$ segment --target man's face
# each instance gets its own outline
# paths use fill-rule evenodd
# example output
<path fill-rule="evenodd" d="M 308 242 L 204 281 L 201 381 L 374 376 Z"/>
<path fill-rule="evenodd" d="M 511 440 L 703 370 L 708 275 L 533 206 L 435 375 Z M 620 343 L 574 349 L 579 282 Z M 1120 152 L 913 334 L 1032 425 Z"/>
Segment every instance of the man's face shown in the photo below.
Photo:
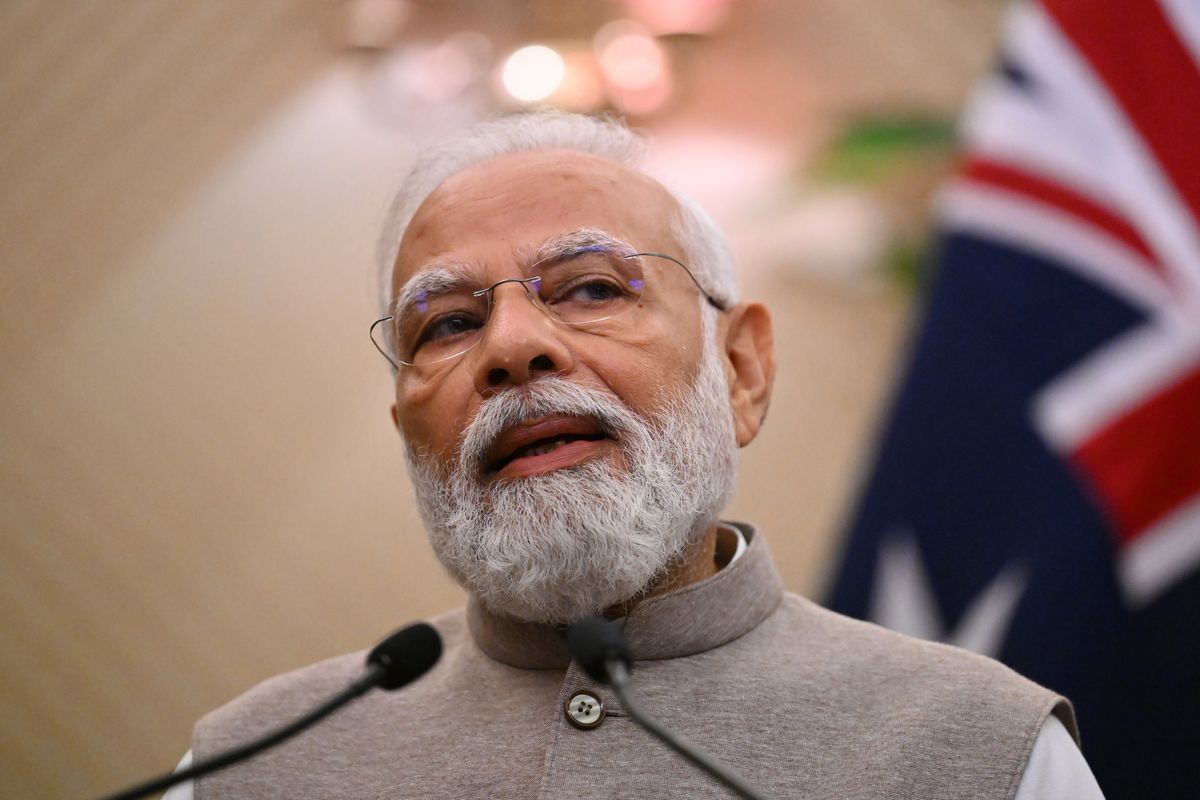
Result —
<path fill-rule="evenodd" d="M 490 316 L 477 344 L 457 359 L 422 367 L 405 367 L 397 375 L 395 417 L 406 441 L 411 471 L 431 541 L 445 566 L 493 610 L 528 620 L 564 622 L 598 611 L 641 592 L 710 527 L 732 490 L 737 448 L 724 360 L 715 335 L 703 336 L 698 292 L 685 271 L 666 261 L 645 270 L 647 289 L 634 309 L 608 325 L 571 327 L 555 321 L 528 301 L 522 284 L 507 283 L 495 288 Z M 639 250 L 683 255 L 669 232 L 673 200 L 656 183 L 607 161 L 571 153 L 550 152 L 509 157 L 474 167 L 448 180 L 419 208 L 401 246 L 392 289 L 398 295 L 426 270 L 451 268 L 481 287 L 525 276 L 538 251 L 565 235 L 600 231 Z"/>
<path fill-rule="evenodd" d="M 653 273 L 660 283 L 646 295 L 635 326 L 622 328 L 619 336 L 557 324 L 528 303 L 519 284 L 506 284 L 494 290 L 492 311 L 482 340 L 458 362 L 400 370 L 396 384 L 396 421 L 411 449 L 448 468 L 462 433 L 487 397 L 545 375 L 556 374 L 574 383 L 612 393 L 640 416 L 652 415 L 664 389 L 689 387 L 697 371 L 702 351 L 700 311 L 695 288 L 683 271 L 666 262 Z M 601 229 L 643 251 L 656 251 L 682 257 L 681 248 L 670 235 L 671 199 L 660 186 L 643 176 L 601 159 L 570 152 L 544 152 L 511 156 L 476 166 L 450 178 L 427 199 L 414 217 L 402 242 L 393 280 L 393 295 L 415 274 L 434 265 L 468 265 L 478 270 L 480 286 L 524 275 L 532 253 L 546 241 L 579 229 Z M 577 443 L 559 457 L 508 469 L 513 477 L 613 454 L 610 442 Z"/>

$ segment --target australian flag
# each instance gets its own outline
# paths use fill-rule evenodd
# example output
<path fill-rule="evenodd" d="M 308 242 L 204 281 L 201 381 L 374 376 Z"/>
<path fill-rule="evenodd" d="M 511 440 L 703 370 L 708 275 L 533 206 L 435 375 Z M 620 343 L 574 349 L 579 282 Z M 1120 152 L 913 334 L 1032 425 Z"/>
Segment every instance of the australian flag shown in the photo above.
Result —
<path fill-rule="evenodd" d="M 1074 700 L 1081 725 L 1084 751 L 1108 799 L 1200 797 L 1200 0 L 1044 0 L 1016 5 L 1009 19 L 1000 67 L 982 83 L 963 122 L 963 164 L 939 200 L 940 244 L 924 314 L 853 516 L 829 602 L 834 609 L 924 637 L 940 639 L 987 653 Z"/>

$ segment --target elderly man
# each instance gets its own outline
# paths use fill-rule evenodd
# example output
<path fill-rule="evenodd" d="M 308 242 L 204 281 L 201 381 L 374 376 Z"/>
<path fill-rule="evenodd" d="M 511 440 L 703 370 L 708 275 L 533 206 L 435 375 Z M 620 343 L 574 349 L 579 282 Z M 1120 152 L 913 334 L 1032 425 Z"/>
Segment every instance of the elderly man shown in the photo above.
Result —
<path fill-rule="evenodd" d="M 401 434 L 429 538 L 443 564 L 470 592 L 469 606 L 434 619 L 446 653 L 429 674 L 403 691 L 370 697 L 266 756 L 198 782 L 198 797 L 254 798 L 716 797 L 728 792 L 638 729 L 609 690 L 587 677 L 567 654 L 560 634 L 565 623 L 599 612 L 621 620 L 636 661 L 632 684 L 654 715 L 710 752 L 766 794 L 779 797 L 1092 798 L 1101 796 L 1073 739 L 1074 721 L 1066 701 L 989 660 L 840 617 L 784 591 L 761 531 L 718 518 L 734 487 L 737 451 L 757 436 L 767 410 L 774 370 L 770 319 L 763 305 L 739 300 L 724 240 L 701 210 L 637 170 L 640 142 L 621 124 L 548 112 L 488 122 L 424 155 L 403 185 L 383 241 L 387 314 L 373 330 L 396 372 L 392 418 Z M 267 682 L 197 723 L 193 751 L 204 758 L 295 716 L 357 675 L 363 656 L 354 653 Z"/>

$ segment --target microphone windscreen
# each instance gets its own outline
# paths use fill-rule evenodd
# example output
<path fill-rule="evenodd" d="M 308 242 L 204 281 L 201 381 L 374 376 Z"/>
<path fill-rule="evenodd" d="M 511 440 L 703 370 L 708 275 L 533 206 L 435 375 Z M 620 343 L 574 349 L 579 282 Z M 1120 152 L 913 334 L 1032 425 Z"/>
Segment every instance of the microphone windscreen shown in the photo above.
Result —
<path fill-rule="evenodd" d="M 376 685 L 386 690 L 394 690 L 402 687 L 422 676 L 438 661 L 442 652 L 441 638 L 435 629 L 426 623 L 420 621 L 391 634 L 372 649 L 367 658 L 367 665 L 383 669 Z"/>
<path fill-rule="evenodd" d="M 623 662 L 628 670 L 632 665 L 632 657 L 622 632 L 617 623 L 607 621 L 598 617 L 589 617 L 578 621 L 570 626 L 567 633 L 567 645 L 572 656 L 592 678 L 605 684 L 612 683 L 607 664 L 614 660 Z"/>

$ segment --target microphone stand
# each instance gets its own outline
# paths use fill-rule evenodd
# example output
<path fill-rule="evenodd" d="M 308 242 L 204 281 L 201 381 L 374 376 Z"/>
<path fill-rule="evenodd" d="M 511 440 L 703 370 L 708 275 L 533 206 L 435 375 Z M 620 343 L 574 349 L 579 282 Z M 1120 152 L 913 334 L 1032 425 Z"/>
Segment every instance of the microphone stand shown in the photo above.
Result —
<path fill-rule="evenodd" d="M 427 623 L 414 623 L 389 635 L 373 648 L 367 656 L 365 672 L 355 681 L 320 705 L 290 723 L 269 732 L 260 738 L 195 763 L 184 769 L 168 773 L 107 797 L 102 800 L 134 800 L 239 762 L 291 738 L 375 687 L 390 691 L 402 688 L 428 672 L 442 655 L 442 644 L 438 632 Z"/>
<path fill-rule="evenodd" d="M 379 684 L 388 669 L 384 665 L 372 664 L 363 676 L 335 695 L 294 721 L 252 741 L 193 764 L 185 769 L 164 774 L 116 794 L 108 796 L 102 800 L 132 800 L 163 791 L 176 784 L 199 777 L 250 757 L 291 738 Z"/>
<path fill-rule="evenodd" d="M 766 800 L 768 799 L 722 766 L 710 755 L 681 736 L 668 730 L 644 712 L 629 691 L 629 670 L 622 660 L 614 658 L 606 661 L 610 686 L 629 715 L 644 728 L 673 750 L 728 788 L 747 800 Z"/>

